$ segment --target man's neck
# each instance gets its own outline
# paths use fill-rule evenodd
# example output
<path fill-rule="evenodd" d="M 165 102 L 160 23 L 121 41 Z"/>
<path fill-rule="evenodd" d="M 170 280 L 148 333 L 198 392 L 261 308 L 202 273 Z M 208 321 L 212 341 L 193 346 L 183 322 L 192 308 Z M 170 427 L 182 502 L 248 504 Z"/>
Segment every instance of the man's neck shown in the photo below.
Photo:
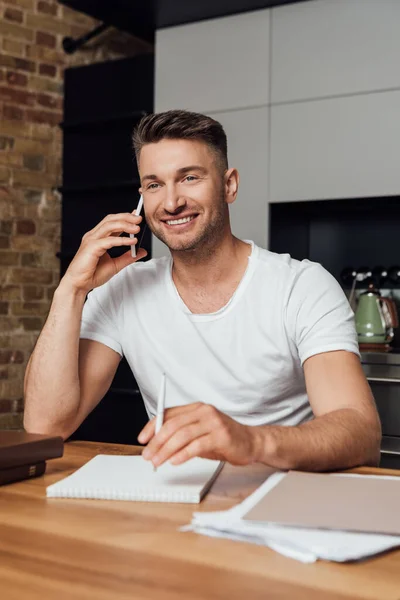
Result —
<path fill-rule="evenodd" d="M 206 289 L 218 284 L 222 284 L 238 277 L 241 277 L 247 265 L 247 261 L 252 249 L 249 245 L 235 237 L 230 233 L 211 248 L 210 247 L 201 249 L 191 252 L 172 252 L 173 264 L 173 268 L 172 272 L 174 281 L 177 285 L 186 288 L 201 288 Z"/>

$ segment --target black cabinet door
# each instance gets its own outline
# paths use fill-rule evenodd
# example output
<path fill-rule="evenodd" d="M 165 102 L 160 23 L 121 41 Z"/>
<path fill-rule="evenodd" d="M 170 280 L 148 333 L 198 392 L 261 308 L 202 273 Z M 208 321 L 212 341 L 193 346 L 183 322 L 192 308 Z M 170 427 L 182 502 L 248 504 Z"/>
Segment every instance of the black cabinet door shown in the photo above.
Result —
<path fill-rule="evenodd" d="M 139 197 L 139 178 L 132 148 L 131 137 L 133 128 L 143 115 L 153 111 L 154 56 L 150 54 L 126 59 L 67 69 L 65 74 L 63 141 L 62 228 L 60 260 L 60 271 L 63 276 L 79 246 L 83 235 L 110 213 L 130 212 L 136 207 Z M 110 389 L 103 399 L 70 438 L 119 443 L 137 443 L 137 435 L 148 419 L 136 381 L 125 359 L 122 359 Z M 151 234 L 146 228 L 141 244 L 148 252 L 147 261 L 151 256 Z M 115 255 L 126 250 L 125 249 L 111 251 Z"/>

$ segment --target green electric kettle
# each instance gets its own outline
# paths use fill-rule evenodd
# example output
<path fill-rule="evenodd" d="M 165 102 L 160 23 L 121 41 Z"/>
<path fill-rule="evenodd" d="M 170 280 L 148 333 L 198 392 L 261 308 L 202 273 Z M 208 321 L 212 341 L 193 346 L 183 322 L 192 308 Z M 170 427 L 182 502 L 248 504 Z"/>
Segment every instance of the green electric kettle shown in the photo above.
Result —
<path fill-rule="evenodd" d="M 398 326 L 398 318 L 396 306 L 394 300 L 382 296 L 379 290 L 375 288 L 373 283 L 370 283 L 367 291 L 360 294 L 355 314 L 355 321 L 359 344 L 380 344 L 384 345 L 390 343 L 394 336 L 394 328 Z"/>

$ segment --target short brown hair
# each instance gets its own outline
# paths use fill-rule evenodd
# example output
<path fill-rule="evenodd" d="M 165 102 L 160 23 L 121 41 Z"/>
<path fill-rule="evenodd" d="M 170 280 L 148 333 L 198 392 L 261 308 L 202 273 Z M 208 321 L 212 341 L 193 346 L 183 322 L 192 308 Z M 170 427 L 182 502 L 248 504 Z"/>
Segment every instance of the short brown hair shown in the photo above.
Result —
<path fill-rule="evenodd" d="M 217 121 L 205 115 L 193 112 L 182 110 L 171 110 L 169 111 L 152 114 L 143 117 L 133 132 L 133 145 L 137 160 L 143 146 L 152 143 L 156 143 L 164 139 L 186 139 L 203 141 L 215 152 L 224 171 L 228 168 L 227 149 L 227 140 L 225 132 L 221 124 Z"/>

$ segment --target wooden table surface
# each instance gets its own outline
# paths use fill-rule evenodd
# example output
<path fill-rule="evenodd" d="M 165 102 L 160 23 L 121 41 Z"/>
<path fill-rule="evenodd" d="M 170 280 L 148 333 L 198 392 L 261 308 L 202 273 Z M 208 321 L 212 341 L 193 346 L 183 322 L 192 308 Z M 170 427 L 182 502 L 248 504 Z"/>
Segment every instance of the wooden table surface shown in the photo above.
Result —
<path fill-rule="evenodd" d="M 353 599 L 400 600 L 400 549 L 361 563 L 339 564 L 324 562 L 304 564 L 285 557 L 265 547 L 179 532 L 176 528 L 190 522 L 193 510 L 217 510 L 229 508 L 253 491 L 268 475 L 269 469 L 260 465 L 249 467 L 233 467 L 226 465 L 210 492 L 200 505 L 166 504 L 115 501 L 46 499 L 45 487 L 68 475 L 98 453 L 127 454 L 140 454 L 138 447 L 84 442 L 66 443 L 64 458 L 49 461 L 46 476 L 0 487 L 0 596 L 2 600 L 42 600 L 85 599 L 108 600 L 157 599 L 214 600 L 218 599 L 243 600 L 273 598 L 296 600 L 348 600 Z M 400 471 L 361 469 L 357 472 L 395 474 L 400 476 Z M 382 497 L 382 511 L 386 507 Z"/>

